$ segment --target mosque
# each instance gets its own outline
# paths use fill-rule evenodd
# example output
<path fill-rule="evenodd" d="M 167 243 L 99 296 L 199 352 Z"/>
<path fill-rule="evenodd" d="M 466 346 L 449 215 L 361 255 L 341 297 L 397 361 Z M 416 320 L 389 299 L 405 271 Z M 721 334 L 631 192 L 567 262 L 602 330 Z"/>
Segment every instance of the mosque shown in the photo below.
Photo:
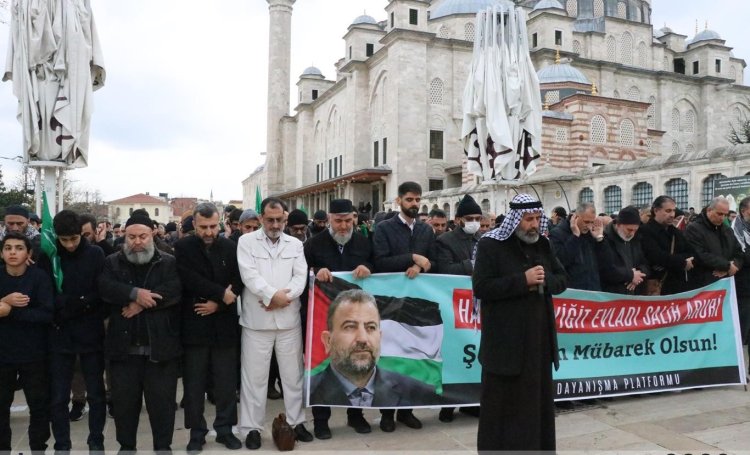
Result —
<path fill-rule="evenodd" d="M 539 78 L 544 105 L 542 155 L 535 174 L 520 182 L 484 182 L 467 172 L 461 134 L 463 92 L 472 56 L 476 11 L 508 0 L 389 0 L 382 21 L 365 14 L 354 19 L 344 35 L 346 53 L 336 64 L 336 74 L 326 78 L 315 66 L 299 75 L 296 112 L 290 115 L 287 108 L 290 97 L 290 29 L 294 0 L 268 0 L 270 15 L 267 162 L 243 181 L 244 204 L 250 207 L 258 187 L 263 195 L 279 195 L 293 208 L 303 206 L 310 212 L 327 206 L 330 199 L 345 197 L 374 211 L 391 208 L 399 183 L 412 179 L 424 186 L 423 209 L 442 208 L 452 217 L 462 195 L 472 194 L 486 212 L 504 213 L 508 202 L 518 191 L 536 194 L 548 208 L 559 205 L 569 209 L 584 201 L 594 202 L 598 210 L 612 213 L 629 204 L 644 206 L 662 193 L 674 197 L 680 208 L 702 207 L 711 199 L 716 178 L 750 175 L 750 146 L 732 146 L 727 139 L 731 126 L 750 116 L 750 89 L 743 80 L 745 61 L 735 56 L 718 33 L 705 27 L 691 38 L 665 27 L 656 30 L 651 22 L 652 0 L 516 0 L 515 4 L 527 10 L 530 54 Z"/>

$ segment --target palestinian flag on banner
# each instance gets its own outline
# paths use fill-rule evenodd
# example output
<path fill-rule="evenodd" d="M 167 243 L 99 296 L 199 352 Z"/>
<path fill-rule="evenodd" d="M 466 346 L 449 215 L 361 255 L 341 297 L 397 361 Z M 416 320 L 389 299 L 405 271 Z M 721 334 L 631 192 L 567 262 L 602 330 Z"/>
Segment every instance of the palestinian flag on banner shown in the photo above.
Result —
<path fill-rule="evenodd" d="M 410 297 L 399 297 L 375 295 L 381 319 L 381 352 L 377 367 L 409 376 L 434 387 L 437 394 L 442 394 L 442 358 L 441 349 L 443 337 L 443 323 L 438 303 L 427 300 Z M 316 280 L 311 293 L 309 305 L 311 310 L 308 316 L 308 338 L 309 354 L 308 363 L 311 376 L 323 371 L 329 363 L 320 335 L 327 327 L 327 317 L 329 305 L 340 292 L 351 289 L 362 289 L 358 286 L 335 276 L 332 283 L 322 283 Z"/>

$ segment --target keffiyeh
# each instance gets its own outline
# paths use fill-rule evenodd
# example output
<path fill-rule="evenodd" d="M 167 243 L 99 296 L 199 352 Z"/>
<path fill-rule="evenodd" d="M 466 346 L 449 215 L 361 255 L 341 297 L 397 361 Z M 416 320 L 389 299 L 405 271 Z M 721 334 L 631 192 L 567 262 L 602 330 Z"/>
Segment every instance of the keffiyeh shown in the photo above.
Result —
<path fill-rule="evenodd" d="M 541 202 L 526 194 L 518 194 L 512 200 L 510 204 L 510 211 L 506 216 L 501 226 L 486 233 L 483 237 L 488 237 L 502 242 L 512 236 L 519 224 L 524 214 L 531 213 L 541 212 L 541 217 L 539 231 L 541 233 L 546 232 L 549 221 L 543 210 Z"/>

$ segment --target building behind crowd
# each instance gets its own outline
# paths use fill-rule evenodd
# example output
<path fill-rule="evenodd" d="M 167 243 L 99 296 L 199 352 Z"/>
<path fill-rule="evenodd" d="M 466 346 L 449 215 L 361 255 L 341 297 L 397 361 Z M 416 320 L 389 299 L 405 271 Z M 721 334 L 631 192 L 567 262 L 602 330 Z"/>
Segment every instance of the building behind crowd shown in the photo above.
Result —
<path fill-rule="evenodd" d="M 750 88 L 743 84 L 744 60 L 735 56 L 719 34 L 705 26 L 690 38 L 666 27 L 655 29 L 651 22 L 652 0 L 516 0 L 527 12 L 531 56 L 537 70 L 544 103 L 542 153 L 538 172 L 522 185 L 483 182 L 467 173 L 460 135 L 463 93 L 471 59 L 475 13 L 481 8 L 507 0 L 390 0 L 383 21 L 363 14 L 355 19 L 344 34 L 345 54 L 336 64 L 336 74 L 327 79 L 315 66 L 305 69 L 298 79 L 296 114 L 288 114 L 289 86 L 290 22 L 294 0 L 269 0 L 271 28 L 276 34 L 270 39 L 267 160 L 243 182 L 244 205 L 250 207 L 258 187 L 264 196 L 273 194 L 288 200 L 292 207 L 325 208 L 331 198 L 346 197 L 361 207 L 370 202 L 375 209 L 390 208 L 398 183 L 412 179 L 423 185 L 425 209 L 440 207 L 453 217 L 460 196 L 470 192 L 488 212 L 501 213 L 517 190 L 538 194 L 546 206 L 574 207 L 579 201 L 593 201 L 601 211 L 615 212 L 627 204 L 644 205 L 660 194 L 671 194 L 682 208 L 703 206 L 713 193 L 714 179 L 750 173 L 750 149 L 728 146 L 729 127 L 750 114 Z"/>

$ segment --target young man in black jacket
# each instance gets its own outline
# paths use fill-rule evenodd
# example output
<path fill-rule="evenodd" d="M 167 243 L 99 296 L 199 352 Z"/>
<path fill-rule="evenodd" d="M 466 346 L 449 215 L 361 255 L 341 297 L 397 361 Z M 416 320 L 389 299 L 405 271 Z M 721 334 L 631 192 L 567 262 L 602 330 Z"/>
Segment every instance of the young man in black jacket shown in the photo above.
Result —
<path fill-rule="evenodd" d="M 4 266 L 0 268 L 0 342 L 0 452 L 8 453 L 11 449 L 10 411 L 18 379 L 22 386 L 30 412 L 28 432 L 30 449 L 34 452 L 44 453 L 49 435 L 49 383 L 46 363 L 47 349 L 47 331 L 53 317 L 54 306 L 51 279 L 37 267 L 27 267 L 27 261 L 32 255 L 30 240 L 21 233 L 9 232 L 4 237 L 0 244 Z"/>
<path fill-rule="evenodd" d="M 99 282 L 100 295 L 109 305 L 109 325 L 105 340 L 105 352 L 110 361 L 112 377 L 112 398 L 117 440 L 123 451 L 136 451 L 138 422 L 144 397 L 150 420 L 155 451 L 170 451 L 174 428 L 178 362 L 182 350 L 180 336 L 181 313 L 180 308 L 181 287 L 174 256 L 156 250 L 152 234 L 153 224 L 148 217 L 138 214 L 130 217 L 126 223 L 125 238 L 122 251 L 107 257 Z"/>
<path fill-rule="evenodd" d="M 219 212 L 213 204 L 203 202 L 194 209 L 193 216 L 195 235 L 182 238 L 174 244 L 177 266 L 183 287 L 182 302 L 183 382 L 185 397 L 185 427 L 190 429 L 190 440 L 187 447 L 188 453 L 197 453 L 202 450 L 208 430 L 204 415 L 204 406 L 208 375 L 211 375 L 216 408 L 216 415 L 213 426 L 217 433 L 216 441 L 233 450 L 241 449 L 243 443 L 232 434 L 232 426 L 237 424 L 237 408 L 236 397 L 238 369 L 239 321 L 235 302 L 243 287 L 237 263 L 237 244 L 228 238 L 219 235 Z"/>
<path fill-rule="evenodd" d="M 64 210 L 56 215 L 53 221 L 54 230 L 57 235 L 57 250 L 63 276 L 62 293 L 55 292 L 55 315 L 50 331 L 50 354 L 51 400 L 50 413 L 52 428 L 55 439 L 54 450 L 59 451 L 70 451 L 72 447 L 70 435 L 70 422 L 68 408 L 76 358 L 80 358 L 81 371 L 86 385 L 87 399 L 90 408 L 88 445 L 91 451 L 104 451 L 103 431 L 106 418 L 106 402 L 103 378 L 104 370 L 104 305 L 98 293 L 98 278 L 104 266 L 104 254 L 99 247 L 91 245 L 81 234 L 81 219 L 74 211 Z M 49 258 L 43 254 L 38 265 L 52 277 L 53 269 Z"/>
<path fill-rule="evenodd" d="M 433 265 L 430 258 L 435 239 L 435 235 L 430 225 L 417 220 L 422 191 L 421 186 L 415 182 L 405 182 L 398 186 L 398 195 L 396 202 L 400 207 L 400 214 L 382 222 L 378 226 L 373 239 L 373 249 L 375 268 L 377 273 L 392 272 L 405 272 L 409 278 L 413 278 L 424 272 L 429 272 Z M 397 416 L 397 420 L 414 429 L 420 429 L 422 424 L 413 413 L 411 409 L 400 409 Z M 385 432 L 395 431 L 394 410 L 383 409 L 380 425 L 381 430 Z"/>

